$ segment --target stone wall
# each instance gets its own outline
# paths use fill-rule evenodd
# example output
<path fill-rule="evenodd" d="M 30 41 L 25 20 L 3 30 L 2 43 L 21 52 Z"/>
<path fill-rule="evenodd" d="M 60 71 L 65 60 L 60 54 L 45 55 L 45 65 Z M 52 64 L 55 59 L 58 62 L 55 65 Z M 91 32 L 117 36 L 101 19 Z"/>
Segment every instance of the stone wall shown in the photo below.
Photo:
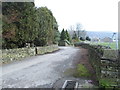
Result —
<path fill-rule="evenodd" d="M 104 55 L 103 53 L 104 56 L 102 57 L 110 59 L 114 59 L 118 58 L 118 50 L 106 49 L 104 49 Z"/>
<path fill-rule="evenodd" d="M 88 49 L 89 55 L 88 54 L 89 58 L 89 61 L 93 67 L 96 73 L 97 79 L 99 83 L 99 87 L 104 88 L 102 87 L 106 88 L 110 88 L 112 89 L 114 88 L 118 88 L 119 85 L 120 87 L 119 71 L 120 67 L 119 69 L 119 62 L 118 58 L 119 60 L 118 56 L 119 58 L 118 50 L 107 49 L 103 49 L 105 48 L 99 45 L 91 45 L 83 43 L 78 43 L 74 45 L 76 46 L 80 46 L 84 48 Z"/>
<path fill-rule="evenodd" d="M 69 45 L 65 42 L 67 41 L 59 41 L 59 44 L 57 45 L 62 46 L 66 46 Z"/>
<path fill-rule="evenodd" d="M 27 57 L 34 56 L 37 54 L 40 54 L 38 55 L 47 53 L 52 52 L 58 50 L 58 46 L 56 45 L 50 45 L 52 46 L 39 47 L 35 47 L 37 48 L 33 47 L 23 48 L 11 49 L 7 50 L 7 49 L 2 50 L 2 54 L 1 57 L 2 59 L 0 63 L 2 64 L 11 62 L 21 60 Z"/>
<path fill-rule="evenodd" d="M 88 53 L 90 53 L 88 55 L 90 64 L 91 64 L 94 69 L 96 73 L 96 77 L 98 77 L 95 79 L 99 80 L 101 73 L 100 67 L 101 63 L 101 59 L 100 59 L 103 53 L 103 51 L 100 46 L 87 44 L 88 43 L 76 43 L 75 46 L 78 47 L 79 47 L 79 46 L 83 48 L 88 49 Z"/>

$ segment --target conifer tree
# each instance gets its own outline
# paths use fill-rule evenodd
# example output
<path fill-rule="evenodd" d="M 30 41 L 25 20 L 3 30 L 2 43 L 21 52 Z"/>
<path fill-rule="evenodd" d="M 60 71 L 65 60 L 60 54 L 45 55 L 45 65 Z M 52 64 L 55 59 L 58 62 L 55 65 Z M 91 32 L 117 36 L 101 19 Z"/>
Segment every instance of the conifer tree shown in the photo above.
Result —
<path fill-rule="evenodd" d="M 63 27 L 63 29 L 61 33 L 60 39 L 63 40 L 67 39 L 67 36 L 65 31 Z"/>
<path fill-rule="evenodd" d="M 66 31 L 67 40 L 70 41 L 70 36 L 67 30 Z"/>

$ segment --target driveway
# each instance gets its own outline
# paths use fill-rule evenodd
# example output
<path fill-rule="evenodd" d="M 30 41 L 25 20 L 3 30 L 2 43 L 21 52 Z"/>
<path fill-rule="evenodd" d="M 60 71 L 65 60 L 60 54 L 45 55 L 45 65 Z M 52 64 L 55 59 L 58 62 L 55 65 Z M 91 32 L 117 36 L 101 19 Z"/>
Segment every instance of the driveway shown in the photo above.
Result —
<path fill-rule="evenodd" d="M 5 88 L 32 88 L 36 87 L 43 88 L 43 86 L 50 87 L 52 87 L 55 82 L 59 79 L 65 76 L 64 71 L 69 68 L 74 68 L 73 61 L 77 59 L 76 57 L 80 56 L 81 55 L 77 53 L 80 53 L 80 48 L 72 47 L 60 47 L 59 46 L 60 50 L 53 53 L 49 53 L 49 54 L 35 56 L 27 58 L 21 61 L 15 62 L 10 64 L 6 64 L 0 67 L 0 70 L 2 67 L 2 87 Z M 0 75 L 1 77 L 1 73 Z"/>

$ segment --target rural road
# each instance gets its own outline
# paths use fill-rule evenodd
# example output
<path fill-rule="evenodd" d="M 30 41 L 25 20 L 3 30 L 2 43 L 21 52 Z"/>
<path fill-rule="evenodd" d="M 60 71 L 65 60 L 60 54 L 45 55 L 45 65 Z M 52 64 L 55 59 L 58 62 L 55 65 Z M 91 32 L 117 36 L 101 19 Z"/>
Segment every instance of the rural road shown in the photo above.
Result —
<path fill-rule="evenodd" d="M 80 53 L 80 49 L 75 47 L 60 47 L 59 46 L 60 50 L 56 52 L 43 55 L 40 55 L 27 58 L 24 60 L 17 62 L 13 62 L 15 63 L 8 64 L 1 66 L 0 65 L 0 70 L 2 67 L 2 75 L 0 73 L 0 76 L 2 76 L 2 86 L 4 88 L 32 88 L 41 87 L 46 85 L 47 88 L 52 87 L 53 84 L 60 78 L 64 77 L 64 72 L 66 69 L 74 67 L 73 63 L 74 62 L 72 61 L 76 59 L 76 55 L 80 55 L 77 53 Z"/>

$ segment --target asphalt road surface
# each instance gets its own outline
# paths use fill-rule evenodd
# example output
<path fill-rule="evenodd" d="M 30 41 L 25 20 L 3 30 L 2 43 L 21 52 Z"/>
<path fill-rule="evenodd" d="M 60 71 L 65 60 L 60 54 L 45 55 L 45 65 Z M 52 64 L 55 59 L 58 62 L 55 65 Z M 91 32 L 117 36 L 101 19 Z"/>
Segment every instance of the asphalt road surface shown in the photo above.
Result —
<path fill-rule="evenodd" d="M 10 64 L 6 64 L 2 66 L 0 66 L 0 70 L 2 67 L 2 74 L 0 74 L 0 81 L 2 78 L 2 87 L 5 88 L 34 88 L 38 87 L 41 88 L 46 85 L 48 88 L 52 86 L 58 79 L 64 77 L 64 72 L 66 69 L 74 67 L 73 62 L 76 58 L 75 58 L 78 53 L 80 53 L 80 49 L 75 47 L 60 47 L 60 50 L 53 53 L 49 53 L 49 54 L 35 56 L 27 58 L 24 60 L 16 62 Z"/>

